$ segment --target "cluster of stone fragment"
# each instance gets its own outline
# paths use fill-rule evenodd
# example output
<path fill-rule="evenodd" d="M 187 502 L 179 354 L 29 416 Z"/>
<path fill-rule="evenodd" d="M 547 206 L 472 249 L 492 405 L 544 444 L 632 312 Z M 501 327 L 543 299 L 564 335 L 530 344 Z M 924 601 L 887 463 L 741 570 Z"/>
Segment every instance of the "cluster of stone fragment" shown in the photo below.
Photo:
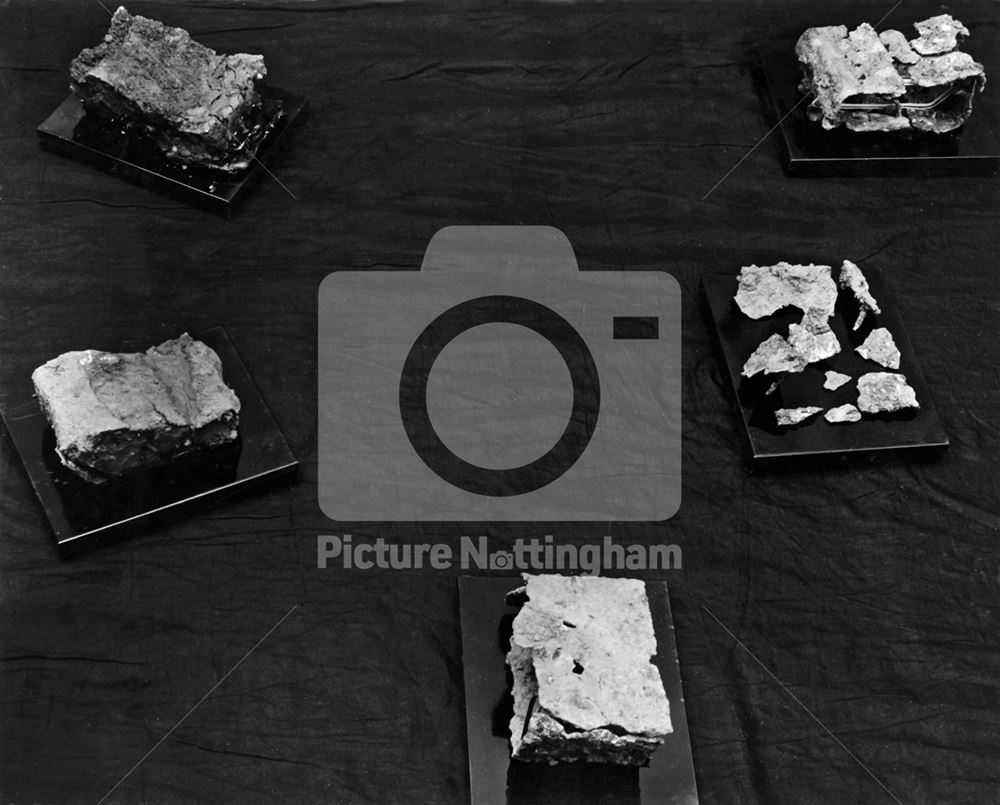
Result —
<path fill-rule="evenodd" d="M 808 28 L 799 38 L 795 51 L 805 73 L 800 89 L 815 96 L 807 110 L 808 118 L 820 122 L 825 129 L 832 129 L 842 125 L 853 131 L 892 131 L 908 129 L 937 133 L 952 131 L 963 125 L 971 113 L 973 96 L 985 86 L 984 66 L 957 48 L 970 31 L 960 22 L 946 13 L 913 24 L 919 36 L 909 39 L 899 30 L 886 30 L 879 34 L 867 22 L 849 32 L 844 25 Z M 936 106 L 930 103 L 950 92 L 949 96 Z"/>
<path fill-rule="evenodd" d="M 772 266 L 748 266 L 741 269 L 735 301 L 743 313 L 753 319 L 761 319 L 787 307 L 799 308 L 803 313 L 802 321 L 789 325 L 787 336 L 776 332 L 759 345 L 745 362 L 742 371 L 744 377 L 775 375 L 776 379 L 767 392 L 772 393 L 787 374 L 801 372 L 809 365 L 828 359 L 839 353 L 842 347 L 830 324 L 837 303 L 838 287 L 852 294 L 860 310 L 852 328 L 857 331 L 869 315 L 877 316 L 882 312 L 860 267 L 845 259 L 835 283 L 831 265 L 792 265 L 782 262 Z M 915 392 L 900 372 L 872 371 L 857 378 L 857 403 L 827 408 L 823 417 L 830 423 L 857 422 L 866 414 L 890 413 L 909 408 L 919 408 Z M 901 356 L 890 330 L 876 326 L 856 350 L 862 357 L 887 369 L 899 370 Z M 777 409 L 774 415 L 778 424 L 784 426 L 797 424 L 824 411 L 820 405 Z M 836 390 L 852 380 L 850 376 L 832 370 L 826 372 L 825 390 Z"/>

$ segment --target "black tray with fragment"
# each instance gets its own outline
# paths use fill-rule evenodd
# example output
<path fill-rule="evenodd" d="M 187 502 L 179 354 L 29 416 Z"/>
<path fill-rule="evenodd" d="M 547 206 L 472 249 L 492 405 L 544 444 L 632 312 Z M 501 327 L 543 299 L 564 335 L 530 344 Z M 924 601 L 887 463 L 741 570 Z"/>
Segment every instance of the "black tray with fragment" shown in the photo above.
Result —
<path fill-rule="evenodd" d="M 989 121 L 990 90 L 975 96 L 971 116 L 960 129 L 944 134 L 926 133 L 910 129 L 892 132 L 854 132 L 843 127 L 827 130 L 818 122 L 809 120 L 806 111 L 811 99 L 798 89 L 804 73 L 794 53 L 798 33 L 778 38 L 758 55 L 758 85 L 769 125 L 774 126 L 782 166 L 789 175 L 800 177 L 892 175 L 908 176 L 993 175 L 1000 169 L 1000 143 Z"/>
<path fill-rule="evenodd" d="M 59 551 L 67 555 L 137 534 L 199 512 L 222 499 L 262 489 L 293 478 L 299 465 L 223 328 L 219 327 L 194 335 L 219 354 L 225 381 L 241 400 L 239 435 L 237 442 L 200 451 L 163 466 L 99 484 L 86 482 L 61 464 L 55 450 L 55 435 L 35 401 L 18 412 L 6 412 L 2 418 L 52 529 Z"/>
<path fill-rule="evenodd" d="M 511 760 L 508 724 L 513 711 L 509 672 L 505 663 L 515 610 L 505 603 L 505 595 L 524 583 L 518 578 L 467 576 L 459 578 L 459 593 L 469 769 L 472 805 L 643 805 L 697 805 L 698 797 L 667 585 L 663 582 L 645 581 L 657 643 L 657 655 L 652 659 L 659 670 L 669 702 L 673 729 L 645 767 L 628 767 L 578 762 L 552 765 Z"/>
<path fill-rule="evenodd" d="M 727 383 L 735 403 L 752 471 L 797 470 L 852 463 L 866 463 L 889 457 L 937 457 L 949 444 L 937 415 L 930 388 L 922 372 L 891 293 L 879 271 L 862 266 L 872 294 L 881 307 L 881 314 L 869 314 L 857 331 L 851 330 L 858 311 L 849 291 L 840 290 L 835 311 L 829 322 L 841 345 L 841 352 L 826 360 L 809 365 L 800 373 L 785 375 L 774 392 L 766 393 L 777 376 L 744 378 L 741 373 L 746 360 L 762 342 L 774 333 L 787 334 L 788 325 L 803 318 L 801 310 L 788 308 L 756 321 L 742 313 L 734 299 L 738 286 L 737 274 L 703 277 L 702 293 L 710 326 L 723 358 Z M 858 422 L 828 423 L 822 412 L 796 425 L 778 426 L 774 415 L 777 408 L 816 406 L 826 409 L 857 402 L 856 379 L 868 372 L 897 372 L 903 374 L 916 394 L 920 408 L 879 415 L 864 414 Z M 888 328 L 901 354 L 899 370 L 887 369 L 862 357 L 855 350 L 875 327 Z M 850 375 L 852 380 L 834 392 L 823 388 L 827 369 Z"/>
<path fill-rule="evenodd" d="M 255 130 L 245 147 L 250 155 L 250 166 L 233 174 L 211 169 L 185 166 L 166 158 L 155 144 L 135 126 L 87 113 L 81 101 L 72 94 L 36 129 L 40 143 L 44 147 L 102 169 L 160 193 L 228 216 L 237 204 L 266 172 L 294 124 L 302 118 L 307 108 L 306 99 L 262 83 L 259 87 L 262 103 Z"/>

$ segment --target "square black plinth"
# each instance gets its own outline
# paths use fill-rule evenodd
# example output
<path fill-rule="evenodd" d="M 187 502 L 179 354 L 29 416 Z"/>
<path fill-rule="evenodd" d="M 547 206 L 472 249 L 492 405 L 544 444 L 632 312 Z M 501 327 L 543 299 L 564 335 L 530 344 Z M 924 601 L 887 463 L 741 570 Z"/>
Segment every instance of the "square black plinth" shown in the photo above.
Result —
<path fill-rule="evenodd" d="M 988 83 L 986 92 L 975 95 L 971 117 L 960 130 L 944 134 L 935 134 L 913 131 L 883 132 L 853 132 L 842 127 L 832 130 L 824 130 L 820 123 L 807 119 L 806 109 L 810 102 L 796 89 L 803 75 L 794 53 L 796 38 L 787 38 L 761 56 L 760 68 L 769 125 L 775 126 L 783 168 L 792 176 L 908 175 L 914 176 L 969 175 L 994 175 L 1000 167 L 1000 144 L 988 122 L 985 108 L 995 96 Z"/>
<path fill-rule="evenodd" d="M 53 531 L 60 552 L 70 554 L 148 530 L 156 526 L 195 514 L 221 499 L 265 488 L 294 477 L 299 464 L 222 327 L 194 335 L 218 353 L 226 382 L 241 401 L 239 436 L 237 443 L 195 454 L 168 467 L 101 484 L 87 483 L 65 468 L 55 453 L 55 436 L 45 417 L 38 411 L 4 416 L 4 422 Z"/>
<path fill-rule="evenodd" d="M 293 126 L 305 113 L 307 106 L 305 99 L 276 88 L 264 86 L 260 88 L 269 132 L 255 149 L 255 157 L 248 168 L 233 174 L 202 168 L 185 168 L 165 158 L 147 137 L 129 128 L 124 130 L 89 119 L 80 101 L 72 93 L 37 129 L 39 140 L 44 147 L 87 163 L 160 193 L 229 217 L 237 204 L 267 171 L 265 166 L 271 162 Z"/>
<path fill-rule="evenodd" d="M 891 456 L 914 458 L 938 456 L 949 444 L 937 415 L 931 393 L 900 319 L 895 301 L 881 274 L 870 266 L 862 268 L 882 312 L 878 316 L 868 315 L 859 331 L 851 330 L 857 313 L 856 302 L 844 300 L 850 293 L 842 290 L 830 324 L 841 345 L 841 352 L 831 358 L 808 366 L 803 372 L 785 376 L 776 392 L 766 393 L 775 377 L 742 378 L 742 367 L 757 346 L 774 333 L 788 335 L 788 325 L 801 319 L 802 311 L 788 309 L 756 321 L 741 313 L 734 300 L 737 289 L 737 275 L 721 275 L 702 278 L 702 291 L 710 326 L 722 353 L 728 384 L 735 400 L 753 471 L 809 469 L 848 463 L 863 463 Z M 920 409 L 881 415 L 864 415 L 860 422 L 828 424 L 821 413 L 795 426 L 777 426 L 774 413 L 777 408 L 816 406 L 826 409 L 857 401 L 856 380 L 861 374 L 881 371 L 902 373 L 915 392 Z M 875 326 L 888 328 L 901 354 L 899 370 L 887 369 L 865 359 L 855 351 Z M 850 375 L 852 380 L 834 392 L 823 388 L 826 369 Z"/>
<path fill-rule="evenodd" d="M 508 727 L 513 707 L 505 661 L 515 612 L 505 601 L 505 594 L 523 584 L 520 578 L 460 577 L 459 589 L 469 765 L 472 805 L 586 805 L 593 802 L 614 805 L 697 805 L 698 798 L 667 586 L 662 582 L 645 582 L 657 643 L 656 663 L 669 701 L 673 732 L 667 736 L 646 767 L 621 767 L 607 764 L 565 763 L 554 766 L 511 760 Z"/>

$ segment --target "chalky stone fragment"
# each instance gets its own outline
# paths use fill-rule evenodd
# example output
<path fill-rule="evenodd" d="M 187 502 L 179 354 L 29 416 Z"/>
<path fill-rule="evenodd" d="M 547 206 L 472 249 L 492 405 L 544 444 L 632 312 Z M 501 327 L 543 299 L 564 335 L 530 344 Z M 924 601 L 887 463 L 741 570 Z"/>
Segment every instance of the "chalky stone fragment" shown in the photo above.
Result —
<path fill-rule="evenodd" d="M 798 372 L 803 370 L 807 363 L 804 357 L 780 334 L 774 334 L 760 344 L 744 364 L 742 375 L 749 378 L 761 373 L 768 374 L 787 372 Z"/>
<path fill-rule="evenodd" d="M 900 367 L 901 354 L 895 343 L 891 333 L 885 328 L 875 328 L 856 350 L 862 357 L 877 363 L 887 368 L 896 369 Z"/>
<path fill-rule="evenodd" d="M 807 313 L 800 324 L 794 324 L 789 325 L 788 343 L 807 363 L 811 363 L 829 358 L 840 352 L 841 346 L 837 337 L 829 325 L 827 318 Z"/>
<path fill-rule="evenodd" d="M 941 14 L 913 24 L 920 36 L 910 41 L 911 48 L 922 56 L 931 56 L 949 52 L 957 48 L 963 38 L 968 37 L 970 33 L 966 26 L 948 14 Z"/>
<path fill-rule="evenodd" d="M 824 418 L 827 422 L 834 423 L 857 422 L 863 417 L 858 408 L 851 404 L 845 404 L 825 411 Z"/>
<path fill-rule="evenodd" d="M 789 426 L 797 424 L 817 414 L 823 410 L 821 407 L 811 406 L 788 408 L 780 408 L 775 411 L 775 418 L 778 425 L 783 426 Z"/>
<path fill-rule="evenodd" d="M 185 334 L 141 353 L 112 353 L 94 350 L 66 352 L 34 370 L 32 380 L 41 407 L 56 435 L 56 453 L 65 466 L 87 481 L 100 482 L 127 472 L 162 465 L 194 451 L 230 442 L 238 437 L 240 401 L 223 380 L 221 363 L 217 354 L 207 345 Z"/>
<path fill-rule="evenodd" d="M 903 33 L 897 30 L 890 29 L 880 33 L 878 37 L 895 61 L 904 64 L 910 64 L 920 61 L 921 55 L 914 51 L 909 42 Z"/>
<path fill-rule="evenodd" d="M 840 388 L 852 379 L 850 375 L 845 374 L 831 370 L 827 370 L 825 374 L 824 389 L 831 390 L 835 390 Z"/>
<path fill-rule="evenodd" d="M 857 331 L 869 313 L 878 315 L 881 311 L 879 305 L 870 292 L 869 284 L 860 268 L 849 260 L 844 260 L 838 277 L 839 286 L 852 292 L 859 306 L 859 312 L 852 329 Z"/>
<path fill-rule="evenodd" d="M 875 372 L 862 375 L 858 380 L 858 408 L 864 413 L 889 413 L 909 408 L 920 408 L 914 389 L 908 385 L 904 375 L 896 373 Z"/>
<path fill-rule="evenodd" d="M 590 576 L 524 575 L 526 584 L 508 595 L 508 602 L 524 602 L 514 620 L 507 661 L 513 680 L 514 715 L 510 722 L 512 757 L 526 762 L 582 761 L 635 766 L 645 764 L 672 729 L 669 704 L 658 669 L 651 661 L 658 648 L 644 583 L 640 580 Z"/>
<path fill-rule="evenodd" d="M 830 266 L 816 265 L 791 265 L 784 261 L 775 265 L 762 267 L 754 265 L 743 267 L 738 278 L 738 287 L 735 300 L 741 311 L 751 318 L 758 319 L 772 314 L 785 307 L 796 307 L 819 318 L 829 318 L 833 313 L 836 302 L 837 290 Z"/>

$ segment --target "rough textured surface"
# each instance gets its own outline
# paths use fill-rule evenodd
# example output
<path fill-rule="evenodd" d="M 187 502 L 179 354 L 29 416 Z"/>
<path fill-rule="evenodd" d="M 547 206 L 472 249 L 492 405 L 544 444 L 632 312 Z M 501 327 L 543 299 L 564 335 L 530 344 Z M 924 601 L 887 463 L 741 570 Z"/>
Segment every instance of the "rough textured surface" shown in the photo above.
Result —
<path fill-rule="evenodd" d="M 856 350 L 862 357 L 875 362 L 887 368 L 894 369 L 899 369 L 901 355 L 890 332 L 884 327 L 873 329 L 865 340 Z"/>
<path fill-rule="evenodd" d="M 815 316 L 830 318 L 836 305 L 837 289 L 832 277 L 830 266 L 818 265 L 792 265 L 784 261 L 771 266 L 746 266 L 741 269 L 735 301 L 743 313 L 754 319 L 762 318 L 788 306 L 796 307 Z"/>
<path fill-rule="evenodd" d="M 855 406 L 851 404 L 845 404 L 830 409 L 824 414 L 824 418 L 827 422 L 834 423 L 849 423 L 859 421 L 862 417 L 860 410 Z"/>
<path fill-rule="evenodd" d="M 63 464 L 86 479 L 97 481 L 129 471 L 168 462 L 180 455 L 237 438 L 239 400 L 223 382 L 220 361 L 213 350 L 186 334 L 141 353 L 111 353 L 93 350 L 66 352 L 33 371 L 32 380 L 40 404 L 55 431 L 57 452 Z"/>
<path fill-rule="evenodd" d="M 908 408 L 920 408 L 914 389 L 907 384 L 905 376 L 897 373 L 876 372 L 863 375 L 858 379 L 858 401 L 857 406 L 863 413 L 888 413 Z"/>
<path fill-rule="evenodd" d="M 90 112 L 144 128 L 167 157 L 188 164 L 233 171 L 245 168 L 252 157 L 242 148 L 253 129 L 253 118 L 260 102 L 255 83 L 267 73 L 262 55 L 220 55 L 192 40 L 187 32 L 144 17 L 131 15 L 121 6 L 113 16 L 110 28 L 101 45 L 83 50 L 70 65 L 71 88 Z"/>
<path fill-rule="evenodd" d="M 805 407 L 787 408 L 780 408 L 775 411 L 775 418 L 778 425 L 783 426 L 788 426 L 797 424 L 817 414 L 823 410 L 822 407 L 812 406 L 803 406 Z"/>
<path fill-rule="evenodd" d="M 844 25 L 809 28 L 802 34 L 796 45 L 796 55 L 805 68 L 808 87 L 816 96 L 810 107 L 821 121 L 824 128 L 833 128 L 845 121 L 840 105 L 850 98 L 861 95 L 897 98 L 905 93 L 905 82 L 894 66 L 892 58 L 871 25 L 864 23 L 851 32 Z"/>
<path fill-rule="evenodd" d="M 811 310 L 803 318 L 800 324 L 793 323 L 789 325 L 789 332 L 788 341 L 791 346 L 803 359 L 807 363 L 811 363 L 829 358 L 841 351 L 841 346 L 837 337 L 829 325 L 827 317 Z"/>
<path fill-rule="evenodd" d="M 961 23 L 948 14 L 941 14 L 913 24 L 920 36 L 910 41 L 911 48 L 920 55 L 927 56 L 936 55 L 953 51 L 960 43 L 962 38 L 968 37 L 971 32 Z"/>
<path fill-rule="evenodd" d="M 860 268 L 850 260 L 844 260 L 838 276 L 838 283 L 841 288 L 849 289 L 853 294 L 859 306 L 859 312 L 853 327 L 857 331 L 869 313 L 876 314 L 881 312 L 879 305 L 870 292 L 868 282 Z"/>
<path fill-rule="evenodd" d="M 908 42 L 901 32 L 892 29 L 879 35 L 866 22 L 849 32 L 845 26 L 810 27 L 799 38 L 795 50 L 805 74 L 801 90 L 815 95 L 807 110 L 807 115 L 828 130 L 842 125 L 853 131 L 897 131 L 910 128 L 935 133 L 944 133 L 960 127 L 971 113 L 973 95 L 982 90 L 985 80 L 984 68 L 970 56 L 955 49 L 969 30 L 948 15 L 940 15 L 914 24 L 920 36 Z"/>
<path fill-rule="evenodd" d="M 508 661 L 513 677 L 514 716 L 510 722 L 512 755 L 520 760 L 553 762 L 581 760 L 629 765 L 642 765 L 671 730 L 669 706 L 659 674 L 649 659 L 656 653 L 656 642 L 644 584 L 640 580 L 524 574 L 526 585 L 511 595 L 524 603 L 514 622 Z"/>
<path fill-rule="evenodd" d="M 922 58 L 909 68 L 908 75 L 911 81 L 919 87 L 935 87 L 968 78 L 972 78 L 982 75 L 982 65 L 976 62 L 969 54 L 962 52 L 953 52 L 937 56 Z"/>
<path fill-rule="evenodd" d="M 880 40 L 894 60 L 901 64 L 911 64 L 920 60 L 920 54 L 916 53 L 903 33 L 897 30 L 890 29 L 882 32 L 878 35 Z"/>
<path fill-rule="evenodd" d="M 781 334 L 774 334 L 762 342 L 747 360 L 742 371 L 743 376 L 752 377 L 762 372 L 768 374 L 787 372 L 800 372 L 807 364 L 806 360 Z"/>
<path fill-rule="evenodd" d="M 832 370 L 827 370 L 825 373 L 824 389 L 831 390 L 835 390 L 841 387 L 847 383 L 853 378 L 849 375 Z"/>

